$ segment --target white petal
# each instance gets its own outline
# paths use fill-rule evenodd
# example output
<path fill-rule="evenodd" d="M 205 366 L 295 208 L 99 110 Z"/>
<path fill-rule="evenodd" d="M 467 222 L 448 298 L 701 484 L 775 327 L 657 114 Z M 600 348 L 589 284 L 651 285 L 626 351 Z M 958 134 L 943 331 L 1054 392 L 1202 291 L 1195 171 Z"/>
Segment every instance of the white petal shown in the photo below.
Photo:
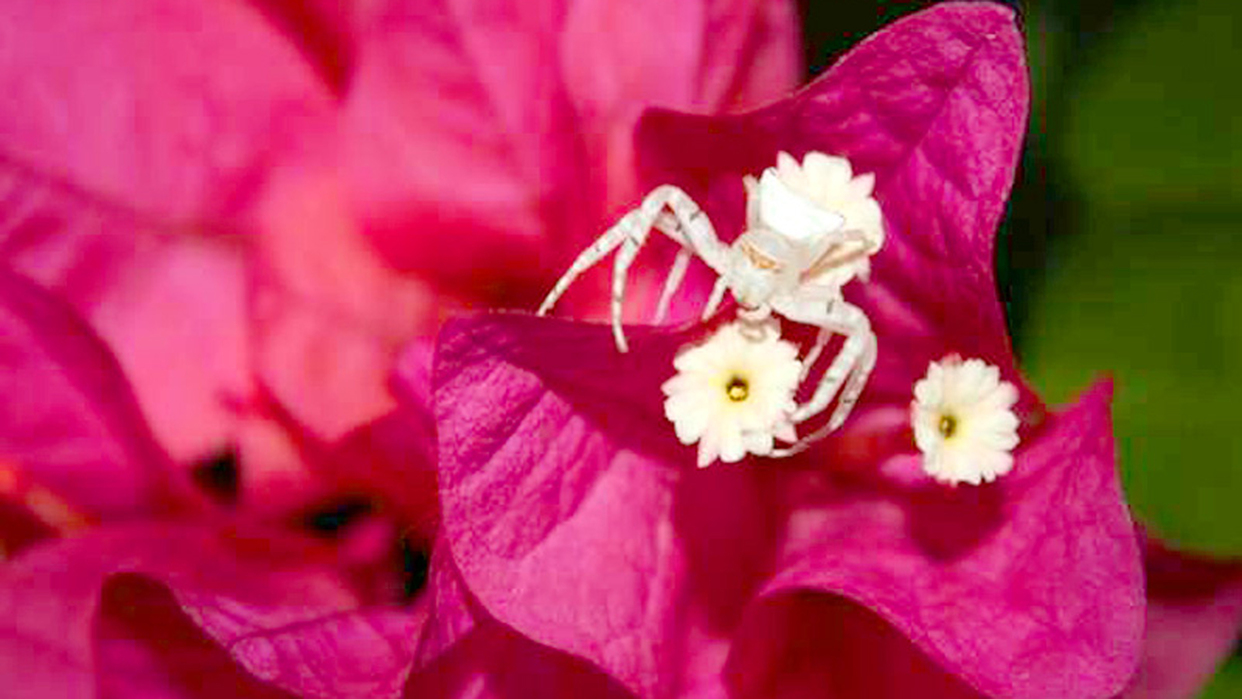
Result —
<path fill-rule="evenodd" d="M 741 460 L 746 453 L 746 450 L 741 431 L 736 429 L 724 430 L 720 437 L 720 460 L 726 463 L 733 463 Z"/>

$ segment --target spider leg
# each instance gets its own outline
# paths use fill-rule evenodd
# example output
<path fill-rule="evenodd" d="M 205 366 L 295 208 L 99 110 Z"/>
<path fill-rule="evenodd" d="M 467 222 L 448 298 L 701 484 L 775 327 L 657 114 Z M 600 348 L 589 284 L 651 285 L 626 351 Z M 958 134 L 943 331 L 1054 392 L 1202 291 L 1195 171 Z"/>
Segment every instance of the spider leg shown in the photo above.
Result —
<path fill-rule="evenodd" d="M 808 359 L 817 359 L 822 347 L 819 343 L 835 332 L 846 336 L 846 341 L 824 374 L 810 399 L 794 411 L 790 420 L 796 424 L 804 422 L 824 411 L 836 397 L 837 404 L 827 423 L 787 448 L 774 451 L 771 456 L 787 456 L 798 453 L 836 429 L 846 420 L 868 380 L 877 358 L 877 342 L 867 317 L 861 310 L 849 303 L 838 300 L 825 311 L 823 316 L 812 323 L 821 327 L 820 336 Z M 811 365 L 808 361 L 804 366 L 804 372 Z"/>
<path fill-rule="evenodd" d="M 567 270 L 558 280 L 541 304 L 537 312 L 540 316 L 546 315 L 574 281 L 583 273 L 616 249 L 630 235 L 628 227 L 624 225 L 628 215 L 602 235 L 579 255 Z"/>
<path fill-rule="evenodd" d="M 573 282 L 585 272 L 616 250 L 628 239 L 639 236 L 645 240 L 647 231 L 657 219 L 665 205 L 660 187 L 645 198 L 641 205 L 627 213 L 587 248 L 581 252 L 568 269 L 556 283 L 540 305 L 537 315 L 546 315 Z"/>
<path fill-rule="evenodd" d="M 683 191 L 671 185 L 664 185 L 652 191 L 643 202 L 642 209 L 652 216 L 651 226 L 681 246 L 666 279 L 657 304 L 655 322 L 660 324 L 666 317 L 672 298 L 683 282 L 691 259 L 696 256 L 718 273 L 723 267 L 728 249 L 718 238 L 710 221 L 699 206 Z M 623 348 L 626 344 L 620 325 L 619 299 L 623 297 L 627 273 L 640 247 L 646 239 L 649 228 L 644 227 L 632 250 L 628 242 L 623 244 L 614 268 L 613 291 L 613 325 L 618 347 Z"/>
<path fill-rule="evenodd" d="M 639 207 L 629 212 L 577 257 L 574 262 L 545 298 L 538 311 L 538 315 L 545 315 L 579 276 L 614 251 L 618 251 L 614 265 L 610 304 L 612 327 L 618 350 L 624 352 L 628 350 L 621 319 L 628 271 L 653 227 L 663 233 L 682 247 L 665 283 L 657 313 L 662 320 L 661 308 L 665 314 L 671 297 L 683 280 L 690 257 L 697 256 L 719 273 L 726 259 L 727 249 L 719 240 L 710 222 L 699 206 L 683 191 L 671 185 L 663 185 L 650 192 Z"/>
<path fill-rule="evenodd" d="M 826 328 L 820 328 L 815 343 L 802 362 L 803 366 L 799 381 L 804 381 L 810 373 L 813 367 L 818 360 L 833 334 L 832 331 Z"/>
<path fill-rule="evenodd" d="M 653 322 L 660 325 L 665 319 L 670 307 L 672 298 L 683 281 L 693 254 L 690 248 L 683 245 L 680 248 L 663 286 L 657 304 Z M 680 225 L 672 213 L 665 211 L 657 218 L 654 227 L 673 240 L 680 240 Z"/>
<path fill-rule="evenodd" d="M 830 432 L 841 426 L 848 417 L 859 397 L 864 389 L 878 358 L 878 354 L 876 337 L 867 325 L 862 353 L 854 370 L 841 391 L 837 406 L 825 427 Z"/>
<path fill-rule="evenodd" d="M 661 292 L 657 305 L 653 323 L 660 324 L 664 322 L 671 304 L 672 297 L 681 285 L 687 272 L 689 264 L 693 256 L 693 251 L 689 248 L 683 247 L 678 251 Z"/>
<path fill-rule="evenodd" d="M 701 318 L 704 322 L 712 317 L 716 312 L 723 301 L 724 295 L 728 288 L 727 277 L 720 276 L 714 285 L 706 305 L 703 310 Z"/>
<path fill-rule="evenodd" d="M 628 271 L 641 247 L 645 242 L 649 231 L 645 228 L 636 228 L 631 235 L 624 240 L 615 260 L 614 265 L 612 284 L 612 291 L 610 304 L 612 329 L 617 348 L 622 353 L 628 352 L 628 343 L 625 336 L 622 321 L 623 300 L 628 275 Z"/>
<path fill-rule="evenodd" d="M 720 277 L 714 287 L 702 315 L 704 321 L 715 313 L 727 288 L 723 275 L 726 268 L 729 247 L 720 241 L 709 219 L 698 205 L 683 191 L 669 184 L 654 190 L 665 195 L 671 214 L 663 214 L 656 222 L 656 228 L 683 247 L 674 262 L 657 306 L 655 322 L 659 323 L 664 320 L 673 295 L 683 282 L 691 257 L 697 256 Z"/>
<path fill-rule="evenodd" d="M 710 221 L 699 205 L 682 190 L 672 185 L 662 185 L 654 190 L 648 197 L 647 201 L 654 199 L 660 202 L 660 206 L 667 206 L 676 225 L 670 228 L 658 227 L 664 234 L 689 249 L 715 272 L 719 275 L 723 275 L 727 265 L 728 246 L 720 241 Z"/>
<path fill-rule="evenodd" d="M 610 307 L 613 333 L 619 351 L 626 352 L 628 347 L 622 323 L 622 308 L 629 269 L 653 228 L 682 246 L 661 295 L 669 301 L 684 277 L 689 258 L 697 255 L 708 264 L 721 257 L 723 248 L 706 216 L 694 201 L 681 190 L 670 185 L 662 185 L 649 193 L 639 208 L 627 214 L 617 226 L 625 226 L 627 233 L 621 243 L 614 266 Z"/>
<path fill-rule="evenodd" d="M 871 330 L 869 321 L 864 313 L 855 306 L 843 301 L 836 301 L 824 315 L 822 323 L 815 323 L 825 330 L 834 331 L 846 335 L 846 340 L 839 353 L 830 365 L 809 401 L 796 410 L 792 418 L 795 423 L 800 423 L 821 412 L 830 404 L 847 379 L 862 370 L 864 383 L 870 371 L 867 360 L 874 352 L 875 337 Z M 843 421 L 852 407 L 852 402 L 847 405 L 841 399 L 833 416 L 838 422 Z M 852 384 L 859 384 L 859 380 L 854 380 Z M 861 393 L 861 387 L 856 390 Z"/>

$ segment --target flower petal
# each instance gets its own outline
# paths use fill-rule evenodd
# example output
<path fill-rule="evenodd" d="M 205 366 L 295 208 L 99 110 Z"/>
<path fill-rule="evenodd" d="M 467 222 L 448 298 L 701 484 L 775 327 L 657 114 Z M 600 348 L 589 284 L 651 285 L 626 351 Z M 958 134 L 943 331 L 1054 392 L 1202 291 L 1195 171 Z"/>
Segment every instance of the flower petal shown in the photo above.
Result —
<path fill-rule="evenodd" d="M 948 2 L 904 18 L 858 45 L 820 78 L 788 100 L 736 117 L 698 117 L 653 110 L 644 117 L 637 136 L 645 188 L 669 182 L 683 187 L 705 207 L 725 239 L 741 233 L 744 198 L 742 177 L 773 165 L 782 150 L 798 156 L 813 150 L 848 158 L 857 174 L 875 174 L 875 195 L 884 211 L 888 233 L 884 248 L 874 257 L 870 282 L 847 285 L 845 295 L 866 310 L 881 341 L 879 362 L 867 390 L 871 398 L 907 403 L 910 387 L 932 361 L 954 351 L 983 359 L 1012 373 L 1013 361 L 993 272 L 993 240 L 1013 178 L 1026 123 L 1028 92 L 1021 37 L 1014 26 L 1012 10 L 996 4 Z"/>
<path fill-rule="evenodd" d="M 345 152 L 358 210 L 366 213 L 365 228 L 387 259 L 400 269 L 417 271 L 444 286 L 471 293 L 492 305 L 532 306 L 554 277 L 622 209 L 636 204 L 631 129 L 644 106 L 655 104 L 707 112 L 766 100 L 793 88 L 798 72 L 792 1 L 696 0 L 672 5 L 654 0 L 621 4 L 600 0 L 580 0 L 559 4 L 490 0 L 486 2 L 389 0 L 370 16 L 360 44 L 358 70 L 346 104 Z M 487 289 L 477 284 L 481 276 L 493 280 Z"/>
<path fill-rule="evenodd" d="M 235 662 L 225 649 L 215 643 L 190 621 L 165 588 L 143 577 L 125 574 L 110 579 L 100 592 L 99 612 L 95 632 L 95 696 L 109 699 L 142 698 L 176 699 L 204 697 L 204 692 L 213 692 L 220 696 L 273 699 L 288 697 L 285 693 L 256 679 Z M 69 684 L 61 677 L 56 679 L 62 684 L 36 685 L 28 676 L 21 686 L 31 699 L 63 697 Z M 29 662 L 38 663 L 28 648 L 23 655 Z"/>
<path fill-rule="evenodd" d="M 621 4 L 605 0 L 578 0 L 569 10 L 560 39 L 567 90 L 575 108 L 583 117 L 592 161 L 606 164 L 607 200 L 611 208 L 637 194 L 632 150 L 632 129 L 645 107 L 654 106 L 703 113 L 750 108 L 792 92 L 801 74 L 794 4 L 785 0 L 696 0 L 671 4 L 657 0 L 638 0 Z"/>
<path fill-rule="evenodd" d="M 18 0 L 6 3 L 4 19 L 6 50 L 0 60 L 0 81 L 8 106 L 0 120 L 0 148 L 7 166 L 28 178 L 18 184 L 57 185 L 192 230 L 233 216 L 257 181 L 258 169 L 286 151 L 299 149 L 309 133 L 319 133 L 331 104 L 330 94 L 298 54 L 249 3 L 232 0 L 204 4 L 190 0 L 150 0 L 100 5 L 69 0 Z"/>
<path fill-rule="evenodd" d="M 731 655 L 728 678 L 736 699 L 830 699 L 854 697 L 944 699 L 982 699 L 982 695 L 931 661 L 890 625 L 861 606 L 835 596 L 806 593 L 779 596 L 751 609 Z"/>
<path fill-rule="evenodd" d="M 694 449 L 680 445 L 662 412 L 660 384 L 671 375 L 674 352 L 689 339 L 685 334 L 633 330 L 629 354 L 618 353 L 606 328 L 523 316 L 494 315 L 450 322 L 441 333 L 435 376 L 443 536 L 466 585 L 488 614 L 533 640 L 590 660 L 641 696 L 651 697 L 718 669 L 724 654 L 710 650 L 739 617 L 750 590 L 757 584 L 771 532 L 751 470 L 735 468 L 700 471 L 694 468 Z"/>
<path fill-rule="evenodd" d="M 792 511 L 777 572 L 766 595 L 815 590 L 843 595 L 879 613 L 938 663 L 989 697 L 1107 697 L 1118 693 L 1134 670 L 1141 644 L 1143 599 L 1137 544 L 1116 476 L 1109 413 L 1110 386 L 1100 385 L 1089 391 L 1071 408 L 1049 420 L 1044 431 L 1019 450 L 1014 471 L 992 487 L 946 489 L 937 487 L 880 497 L 874 492 L 810 477 L 790 493 L 799 506 Z"/>
<path fill-rule="evenodd" d="M 1119 699 L 1178 699 L 1191 696 L 1201 689 L 1216 668 L 1234 647 L 1242 630 L 1242 561 L 1214 560 L 1174 551 L 1153 540 L 1147 540 L 1145 562 L 1148 602 L 1143 654 L 1139 670 Z"/>
<path fill-rule="evenodd" d="M 106 687 L 125 686 L 128 679 L 117 675 L 135 664 L 162 667 L 169 687 L 185 681 L 179 689 L 192 696 L 204 686 L 218 696 L 240 685 L 253 689 L 253 681 L 242 681 L 205 642 L 210 638 L 252 676 L 305 697 L 398 697 L 413 656 L 413 646 L 422 622 L 418 610 L 356 610 L 357 600 L 336 577 L 291 539 L 225 537 L 200 528 L 164 524 L 95 530 L 84 536 L 33 549 L 0 570 L 0 673 L 53 696 L 91 696 L 96 678 L 101 678 Z M 125 590 L 136 584 L 143 593 L 139 600 L 156 608 L 134 609 Z M 91 631 L 102 613 L 104 620 L 100 639 Z M 101 601 L 116 603 L 120 593 L 121 608 L 100 608 Z M 169 637 L 167 623 L 180 630 Z M 120 668 L 106 664 L 114 661 L 126 663 Z"/>
<path fill-rule="evenodd" d="M 528 278 L 532 270 L 548 272 L 537 257 L 545 233 L 576 213 L 596 206 L 585 183 L 574 177 L 589 170 L 575 141 L 576 124 L 559 75 L 555 38 L 562 19 L 550 4 L 507 2 L 466 3 L 453 0 L 414 2 L 392 0 L 375 13 L 360 42 L 358 67 L 344 111 L 346 166 L 358 212 L 364 212 L 364 226 L 388 260 L 401 269 L 417 271 L 438 282 L 471 289 L 482 275 L 507 285 Z"/>
<path fill-rule="evenodd" d="M 321 133 L 332 112 L 331 95 L 298 54 L 249 3 L 237 1 L 154 0 L 101 4 L 56 0 L 19 0 L 6 4 L 0 24 L 6 48 L 0 59 L 0 83 L 8 105 L 0 119 L 0 172 L 6 201 L 0 221 L 0 252 L 18 268 L 69 298 L 110 344 L 133 381 L 142 407 L 161 440 L 178 459 L 201 458 L 224 446 L 234 425 L 228 403 L 246 390 L 244 276 L 236 234 L 267 167 Z"/>
<path fill-rule="evenodd" d="M 67 305 L 23 277 L 0 268 L 0 396 L 0 470 L 16 481 L 27 479 L 94 517 L 131 517 L 154 508 L 172 467 L 146 428 L 132 394 L 107 348 Z"/>
<path fill-rule="evenodd" d="M 531 697 L 597 697 L 601 699 L 625 699 L 632 696 L 607 676 L 583 661 L 534 643 L 493 621 L 473 632 L 439 661 L 411 681 L 406 695 L 413 697 L 437 697 L 445 699 L 525 699 Z"/>
<path fill-rule="evenodd" d="M 251 293 L 257 376 L 283 408 L 320 440 L 336 440 L 352 429 L 386 414 L 396 404 L 386 383 L 399 347 L 419 332 L 430 334 L 436 322 L 435 299 L 420 281 L 399 275 L 379 258 L 359 230 L 342 192 L 342 185 L 332 173 L 309 168 L 289 168 L 275 174 L 258 211 L 262 229 L 258 237 Z"/>

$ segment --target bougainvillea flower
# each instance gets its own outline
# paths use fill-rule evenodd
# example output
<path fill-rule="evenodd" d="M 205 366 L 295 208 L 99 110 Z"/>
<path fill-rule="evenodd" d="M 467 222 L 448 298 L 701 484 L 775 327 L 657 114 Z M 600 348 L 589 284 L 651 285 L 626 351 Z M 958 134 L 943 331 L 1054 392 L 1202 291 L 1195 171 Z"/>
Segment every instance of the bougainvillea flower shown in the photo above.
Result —
<path fill-rule="evenodd" d="M 61 300 L 16 274 L 0 268 L 0 376 L 5 394 L 0 425 L 0 551 L 6 560 L 0 568 L 0 678 L 24 697 L 119 697 L 286 696 L 276 686 L 307 696 L 397 696 L 412 666 L 413 648 L 423 619 L 420 605 L 378 604 L 370 570 L 360 570 L 353 551 L 211 509 L 168 481 L 167 458 L 142 420 L 132 393 L 104 344 Z"/>
<path fill-rule="evenodd" d="M 866 311 L 878 336 L 880 359 L 853 417 L 833 438 L 795 458 L 779 460 L 750 457 L 734 465 L 700 471 L 663 416 L 661 384 L 673 374 L 673 354 L 705 329 L 634 329 L 629 354 L 616 352 L 606 327 L 517 315 L 490 315 L 451 323 L 441 332 L 435 375 L 444 564 L 478 604 L 473 634 L 498 622 L 526 639 L 589 662 L 639 696 L 877 696 L 1112 697 L 1122 690 L 1138 665 L 1145 605 L 1139 545 L 1116 477 L 1107 383 L 1090 388 L 1071 406 L 1048 415 L 1016 371 L 993 275 L 993 239 L 1014 174 L 1027 114 L 1027 82 L 1020 37 L 1009 9 L 985 3 L 947 3 L 905 19 L 860 44 L 815 82 L 792 97 L 747 114 L 723 118 L 649 112 L 638 130 L 645 185 L 677 184 L 702 204 L 723 238 L 741 233 L 745 201 L 742 179 L 776 163 L 777 154 L 816 151 L 848 158 L 856 173 L 872 173 L 889 238 L 872 260 L 871 281 L 845 288 L 846 297 Z M 922 472 L 908 421 L 913 388 L 932 362 L 954 353 L 991 363 L 1020 393 L 1014 411 L 1024 419 L 1011 473 L 982 486 L 945 487 Z"/>
<path fill-rule="evenodd" d="M 9 103 L 0 118 L 0 171 L 6 184 L 0 255 L 71 302 L 113 348 L 155 433 L 178 463 L 195 463 L 227 451 L 242 453 L 242 500 L 256 508 L 286 510 L 316 486 L 303 472 L 315 448 L 341 439 L 395 407 L 387 381 L 397 348 L 412 337 L 434 333 L 444 308 L 521 302 L 543 288 L 542 265 L 557 265 L 610 207 L 631 197 L 634 185 L 631 128 L 647 104 L 714 113 L 775 98 L 794 84 L 799 70 L 793 3 L 713 0 L 679 3 L 578 0 L 569 3 L 390 0 L 360 3 L 224 0 L 137 0 L 100 4 L 61 0 L 16 0 L 0 16 L 6 38 L 0 76 Z"/>
<path fill-rule="evenodd" d="M 1148 603 L 1141 666 L 1120 699 L 1189 699 L 1204 685 L 1216 667 L 1228 657 L 1242 638 L 1242 561 L 1215 560 L 1174 551 L 1154 541 L 1148 539 L 1144 551 Z"/>

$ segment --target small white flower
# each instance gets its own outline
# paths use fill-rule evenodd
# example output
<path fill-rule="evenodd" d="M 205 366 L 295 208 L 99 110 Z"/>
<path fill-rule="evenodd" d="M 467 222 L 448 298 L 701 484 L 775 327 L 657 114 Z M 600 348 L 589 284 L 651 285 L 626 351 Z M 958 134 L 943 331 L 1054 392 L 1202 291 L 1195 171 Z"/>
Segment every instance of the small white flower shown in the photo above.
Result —
<path fill-rule="evenodd" d="M 767 455 L 773 450 L 775 437 L 788 442 L 796 441 L 796 435 L 789 417 L 795 407 L 794 395 L 800 379 L 801 367 L 796 346 L 780 339 L 776 321 L 761 324 L 736 322 L 723 326 L 704 343 L 682 350 L 673 362 L 678 374 L 663 384 L 666 417 L 673 423 L 678 440 L 687 445 L 699 442 L 697 466 L 706 467 L 717 459 L 727 463 L 739 461 L 746 454 Z"/>
<path fill-rule="evenodd" d="M 941 482 L 978 484 L 992 481 L 1010 471 L 1013 465 L 1012 451 L 1018 444 L 1018 420 L 1012 409 L 1019 396 L 1013 384 L 1001 381 L 998 368 L 978 359 L 962 360 L 954 355 L 930 364 L 926 377 L 915 384 L 912 406 L 912 420 L 916 444 L 923 453 L 923 468 L 931 476 Z"/>

